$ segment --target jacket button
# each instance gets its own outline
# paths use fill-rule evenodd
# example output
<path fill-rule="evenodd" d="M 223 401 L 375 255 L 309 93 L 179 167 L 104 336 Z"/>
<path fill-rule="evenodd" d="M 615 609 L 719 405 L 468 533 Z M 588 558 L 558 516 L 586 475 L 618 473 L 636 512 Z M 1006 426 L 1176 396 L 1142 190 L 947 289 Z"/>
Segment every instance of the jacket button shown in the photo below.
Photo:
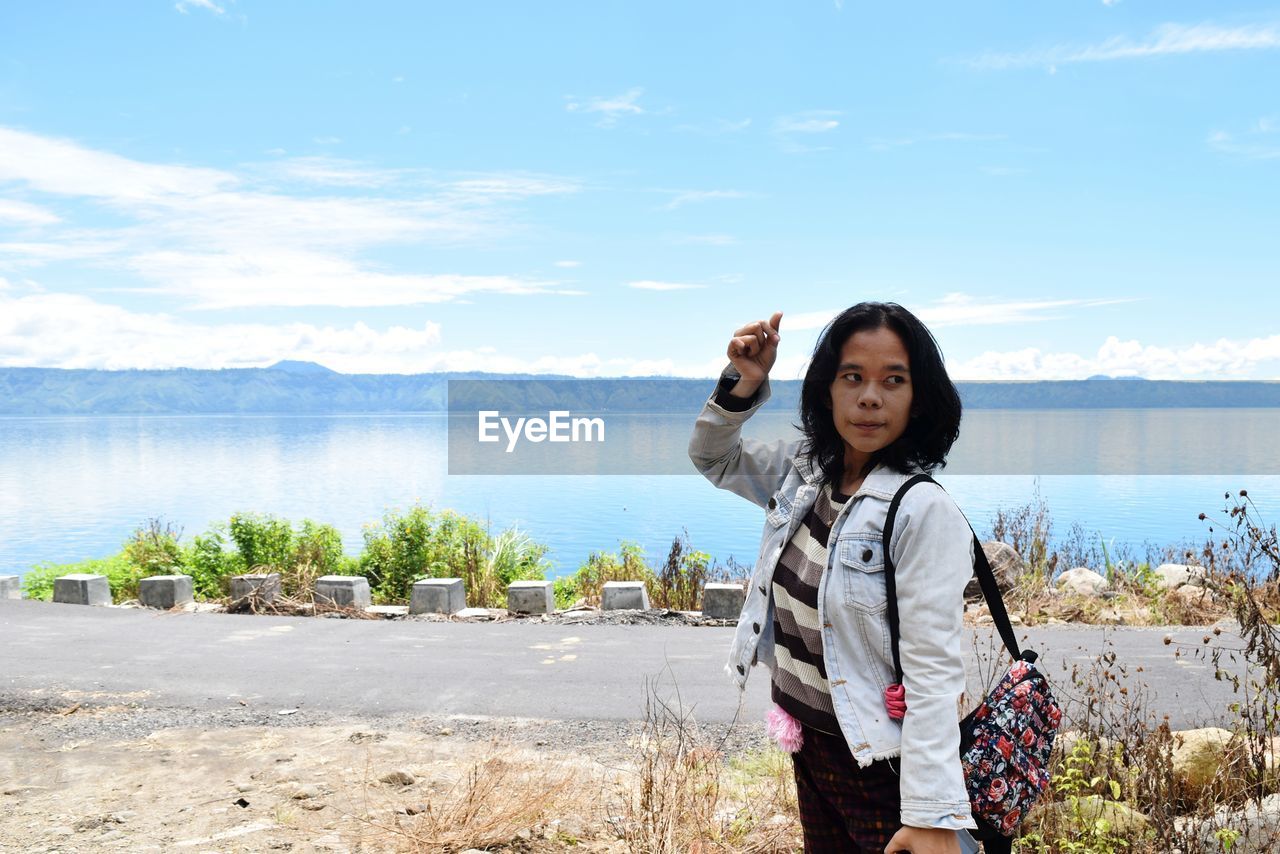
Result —
<path fill-rule="evenodd" d="M 758 634 L 760 631 L 760 625 L 757 623 L 753 623 L 753 631 Z"/>
<path fill-rule="evenodd" d="M 872 550 L 868 548 L 862 552 L 862 561 L 867 562 L 871 560 L 873 556 Z"/>
<path fill-rule="evenodd" d="M 768 502 L 768 509 L 772 510 L 777 507 L 777 502 L 775 497 L 771 497 Z"/>
<path fill-rule="evenodd" d="M 736 666 L 738 671 L 741 675 L 745 675 L 745 669 L 743 665 L 740 664 Z"/>

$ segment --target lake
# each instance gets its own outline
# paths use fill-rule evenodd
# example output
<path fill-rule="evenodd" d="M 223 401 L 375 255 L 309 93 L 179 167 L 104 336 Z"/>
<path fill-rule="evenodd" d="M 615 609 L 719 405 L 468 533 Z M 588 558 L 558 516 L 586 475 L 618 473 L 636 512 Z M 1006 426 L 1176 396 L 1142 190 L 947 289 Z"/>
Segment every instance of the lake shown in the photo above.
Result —
<path fill-rule="evenodd" d="M 68 562 L 114 553 L 134 528 L 154 516 L 175 524 L 188 538 L 238 510 L 332 523 L 342 532 L 348 553 L 360 552 L 362 527 L 379 519 L 385 510 L 420 502 L 487 518 L 495 531 L 516 524 L 550 547 L 558 575 L 573 571 L 592 550 L 616 550 L 622 538 L 640 542 L 655 562 L 665 556 L 674 535 L 687 530 L 691 545 L 719 559 L 753 560 L 764 514 L 738 497 L 715 489 L 698 474 L 449 475 L 447 415 L 418 415 L 250 416 L 119 416 L 0 418 L 0 574 L 21 574 L 39 561 Z M 1023 505 L 1039 489 L 1062 536 L 1075 521 L 1117 546 L 1203 541 L 1206 530 L 1197 513 L 1221 514 L 1224 492 L 1247 488 L 1269 522 L 1275 521 L 1280 483 L 1274 437 L 1280 434 L 1280 410 L 1149 410 L 969 411 L 951 470 L 937 474 L 983 538 L 997 509 Z M 660 448 L 670 461 L 682 458 L 695 413 L 610 418 L 611 440 Z M 788 433 L 789 414 L 761 411 L 748 424 L 748 434 L 771 438 Z M 670 471 L 693 471 L 686 458 Z"/>

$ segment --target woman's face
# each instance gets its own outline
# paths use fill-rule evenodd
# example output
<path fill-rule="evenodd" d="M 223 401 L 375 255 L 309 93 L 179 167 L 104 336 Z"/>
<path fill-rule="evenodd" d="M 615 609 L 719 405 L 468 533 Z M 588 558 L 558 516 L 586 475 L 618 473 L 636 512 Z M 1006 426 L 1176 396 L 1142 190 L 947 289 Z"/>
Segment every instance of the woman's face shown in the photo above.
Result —
<path fill-rule="evenodd" d="M 908 353 L 900 337 L 888 327 L 855 332 L 843 344 L 835 378 L 829 389 L 834 426 L 845 442 L 845 466 L 859 472 L 871 454 L 890 445 L 904 433 L 909 423 L 913 394 Z"/>

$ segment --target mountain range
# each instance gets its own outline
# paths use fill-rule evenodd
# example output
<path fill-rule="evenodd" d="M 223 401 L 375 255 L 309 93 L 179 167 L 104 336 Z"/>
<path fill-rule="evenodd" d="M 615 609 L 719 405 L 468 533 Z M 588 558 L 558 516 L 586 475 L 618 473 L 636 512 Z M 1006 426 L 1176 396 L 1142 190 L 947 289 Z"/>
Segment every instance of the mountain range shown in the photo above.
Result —
<path fill-rule="evenodd" d="M 277 414 L 445 412 L 449 407 L 449 381 L 486 381 L 486 385 L 455 386 L 454 409 L 482 392 L 481 407 L 520 410 L 519 401 L 537 400 L 540 410 L 564 408 L 579 412 L 696 412 L 714 388 L 714 380 L 679 378 L 579 378 L 564 376 L 453 372 L 406 375 L 341 374 L 313 362 L 284 361 L 265 368 L 207 370 L 185 369 L 115 371 L 18 367 L 0 368 L 0 416 L 155 414 Z M 981 409 L 1280 407 L 1280 381 L 1159 381 L 1128 377 L 1093 377 L 1087 380 L 1043 381 L 957 382 L 965 407 Z M 800 380 L 773 381 L 771 406 L 795 407 L 799 398 Z M 518 381 L 506 386 L 493 381 Z"/>

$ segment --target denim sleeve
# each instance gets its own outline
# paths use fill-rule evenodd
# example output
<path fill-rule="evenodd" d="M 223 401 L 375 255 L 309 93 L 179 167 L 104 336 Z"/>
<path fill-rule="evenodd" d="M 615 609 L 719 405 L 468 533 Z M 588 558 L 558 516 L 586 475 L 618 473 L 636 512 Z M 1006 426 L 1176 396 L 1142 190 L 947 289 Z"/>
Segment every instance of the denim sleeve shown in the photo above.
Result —
<path fill-rule="evenodd" d="M 727 408 L 716 401 L 718 390 L 708 398 L 696 420 L 688 448 L 689 457 L 699 472 L 719 488 L 731 491 L 763 508 L 784 480 L 788 462 L 799 447 L 800 441 L 780 439 L 768 442 L 741 436 L 742 425 L 770 398 L 769 381 L 766 377 L 746 410 L 738 411 Z M 727 366 L 722 373 L 722 384 L 731 372 L 731 366 Z"/>
<path fill-rule="evenodd" d="M 890 546 L 895 566 L 900 627 L 900 650 L 907 709 L 901 733 L 901 820 L 904 825 L 920 827 L 975 828 L 959 755 L 959 702 L 965 689 L 963 630 L 964 588 L 973 571 L 973 534 L 962 512 L 939 486 L 923 483 L 909 491 L 900 508 Z"/>

